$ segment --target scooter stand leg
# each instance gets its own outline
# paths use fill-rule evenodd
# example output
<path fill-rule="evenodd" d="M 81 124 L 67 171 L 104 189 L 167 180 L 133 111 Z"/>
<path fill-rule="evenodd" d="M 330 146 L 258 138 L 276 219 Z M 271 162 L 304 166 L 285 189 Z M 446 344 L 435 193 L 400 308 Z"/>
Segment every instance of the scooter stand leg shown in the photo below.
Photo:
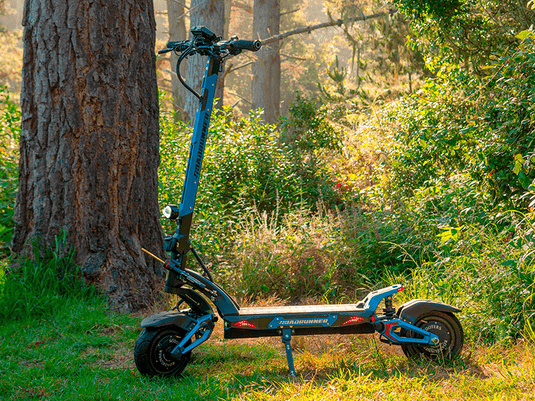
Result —
<path fill-rule="evenodd" d="M 292 351 L 290 342 L 291 340 L 291 329 L 283 329 L 282 332 L 282 342 L 284 343 L 286 352 L 287 360 L 289 371 L 289 373 L 291 377 L 295 377 L 296 375 L 294 364 Z"/>

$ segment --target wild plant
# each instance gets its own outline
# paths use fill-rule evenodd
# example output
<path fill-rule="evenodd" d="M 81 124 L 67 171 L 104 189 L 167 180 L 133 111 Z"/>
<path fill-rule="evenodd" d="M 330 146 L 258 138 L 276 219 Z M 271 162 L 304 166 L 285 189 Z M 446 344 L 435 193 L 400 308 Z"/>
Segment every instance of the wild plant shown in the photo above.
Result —
<path fill-rule="evenodd" d="M 0 87 L 0 257 L 9 254 L 9 247 L 13 233 L 14 224 L 13 219 L 16 193 L 18 188 L 18 142 L 20 135 L 20 111 L 18 105 L 11 99 L 12 95 L 5 87 Z"/>
<path fill-rule="evenodd" d="M 57 308 L 61 308 L 70 300 L 99 302 L 99 297 L 95 288 L 86 284 L 82 279 L 80 269 L 73 262 L 74 248 L 67 244 L 64 232 L 55 237 L 55 243 L 48 246 L 41 245 L 38 238 L 33 241 L 32 256 L 17 257 L 9 266 L 3 266 L 3 275 L 0 279 L 0 320 L 16 320 L 39 316 L 46 316 L 52 314 Z"/>

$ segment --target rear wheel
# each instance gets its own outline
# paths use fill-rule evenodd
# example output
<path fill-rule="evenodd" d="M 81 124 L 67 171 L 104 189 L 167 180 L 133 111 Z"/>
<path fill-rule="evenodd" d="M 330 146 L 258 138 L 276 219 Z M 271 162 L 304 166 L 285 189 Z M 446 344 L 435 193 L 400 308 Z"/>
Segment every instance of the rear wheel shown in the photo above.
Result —
<path fill-rule="evenodd" d="M 421 357 L 434 360 L 445 359 L 454 359 L 460 352 L 462 348 L 464 339 L 464 334 L 459 320 L 452 314 L 434 311 L 416 318 L 415 326 L 434 334 L 439 337 L 439 341 L 437 345 L 430 346 L 426 345 L 401 345 L 402 349 L 406 356 L 410 358 Z M 415 338 L 422 337 L 417 334 L 410 332 L 400 334 Z"/>
<path fill-rule="evenodd" d="M 185 332 L 179 330 L 175 328 L 166 328 L 158 330 L 143 330 L 138 338 L 135 346 L 134 357 L 137 369 L 144 375 L 161 375 L 166 376 L 179 375 L 185 368 L 191 356 L 191 351 L 177 359 L 171 357 L 171 352 L 183 339 Z"/>

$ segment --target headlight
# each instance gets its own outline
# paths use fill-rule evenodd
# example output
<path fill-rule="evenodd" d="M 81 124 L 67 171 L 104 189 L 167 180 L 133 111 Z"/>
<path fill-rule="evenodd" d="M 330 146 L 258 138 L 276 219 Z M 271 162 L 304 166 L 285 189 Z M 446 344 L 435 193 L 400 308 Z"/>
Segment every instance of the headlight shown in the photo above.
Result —
<path fill-rule="evenodd" d="M 179 215 L 179 207 L 175 205 L 167 205 L 162 211 L 163 216 L 171 220 L 175 220 Z"/>

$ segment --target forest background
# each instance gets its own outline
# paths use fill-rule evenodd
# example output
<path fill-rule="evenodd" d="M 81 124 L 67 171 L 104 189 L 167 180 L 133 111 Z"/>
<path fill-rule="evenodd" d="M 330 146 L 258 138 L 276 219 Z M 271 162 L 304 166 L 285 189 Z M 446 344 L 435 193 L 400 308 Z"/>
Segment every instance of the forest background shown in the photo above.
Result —
<path fill-rule="evenodd" d="M 204 181 L 199 192 L 194 240 L 222 284 L 233 294 L 245 300 L 277 296 L 279 300 L 334 302 L 355 301 L 368 290 L 401 281 L 407 288 L 398 301 L 416 298 L 438 299 L 462 308 L 461 319 L 469 344 L 514 344 L 534 341 L 534 256 L 535 158 L 534 105 L 535 96 L 534 1 L 397 1 L 386 3 L 327 0 L 281 3 L 281 32 L 339 18 L 342 26 L 289 37 L 280 42 L 281 74 L 280 119 L 273 125 L 263 123 L 261 111 L 252 110 L 250 54 L 232 60 L 233 69 L 225 77 L 224 105 L 212 122 L 204 169 Z M 63 296 L 91 297 L 84 292 L 72 295 L 67 280 L 76 280 L 76 274 L 68 276 L 55 259 L 63 245 L 61 238 L 44 251 L 41 262 L 30 261 L 9 274 L 9 245 L 13 231 L 13 214 L 18 178 L 18 141 L 21 127 L 18 99 L 22 53 L 19 31 L 2 18 L 0 84 L 2 88 L 0 230 L 3 266 L 0 316 L 6 321 L 30 319 L 51 312 Z M 170 63 L 163 58 L 157 60 L 160 95 L 160 203 L 177 202 L 180 193 L 190 130 L 172 96 Z M 228 31 L 244 39 L 250 38 L 253 2 L 233 1 Z M 54 265 L 59 270 L 52 273 L 50 290 L 19 297 Z M 167 23 L 164 2 L 157 2 L 158 49 L 165 46 Z M 351 17 L 387 10 L 384 17 L 351 23 Z M 1 2 L 3 14 L 22 7 Z M 42 265 L 44 274 L 30 270 Z M 164 231 L 172 229 L 162 220 Z"/>

